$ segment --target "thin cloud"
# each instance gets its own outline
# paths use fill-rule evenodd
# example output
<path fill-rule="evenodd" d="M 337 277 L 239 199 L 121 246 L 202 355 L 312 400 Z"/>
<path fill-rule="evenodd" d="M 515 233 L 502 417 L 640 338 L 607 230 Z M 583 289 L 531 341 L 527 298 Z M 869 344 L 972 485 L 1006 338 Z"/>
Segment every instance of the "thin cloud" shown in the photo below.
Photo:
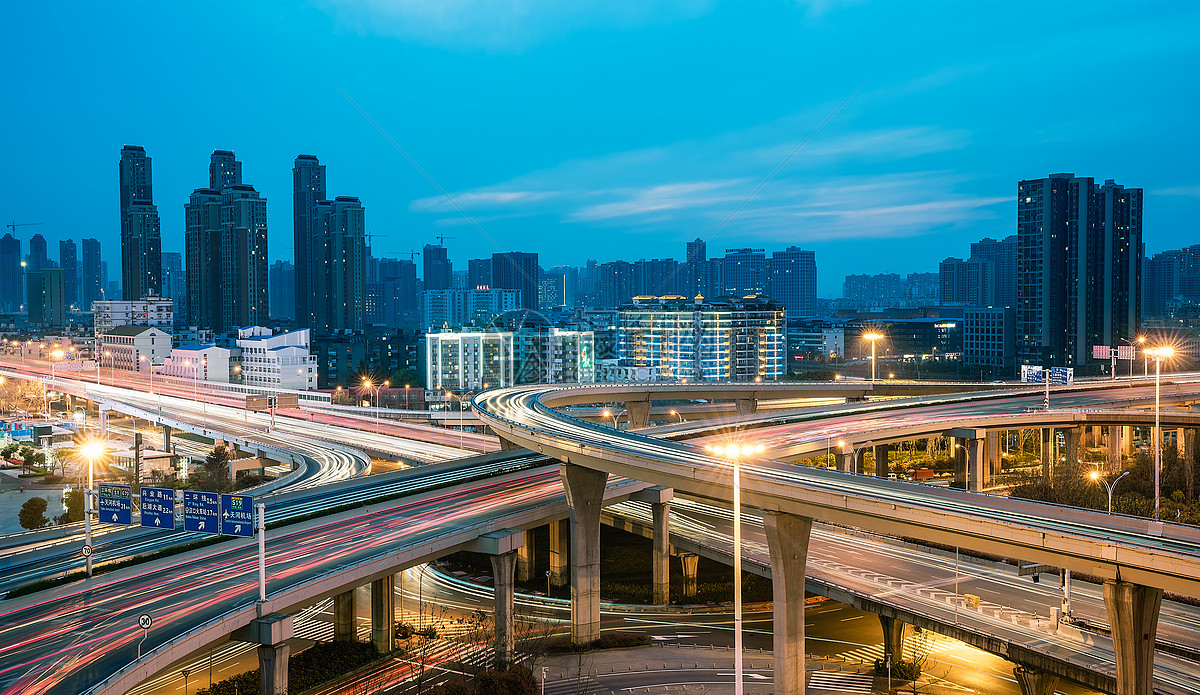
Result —
<path fill-rule="evenodd" d="M 1192 197 L 1200 197 L 1200 185 L 1194 186 L 1182 186 L 1172 187 L 1155 191 L 1152 193 L 1159 195 L 1181 196 Z"/>

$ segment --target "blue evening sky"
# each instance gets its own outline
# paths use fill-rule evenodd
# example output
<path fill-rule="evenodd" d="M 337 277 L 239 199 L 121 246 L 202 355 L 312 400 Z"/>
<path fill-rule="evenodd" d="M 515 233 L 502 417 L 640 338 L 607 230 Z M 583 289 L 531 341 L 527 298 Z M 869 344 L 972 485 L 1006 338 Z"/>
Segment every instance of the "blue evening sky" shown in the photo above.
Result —
<path fill-rule="evenodd" d="M 8 165 L 0 169 L 0 219 L 44 223 L 18 230 L 23 241 L 40 231 L 56 259 L 58 238 L 98 237 L 114 278 L 119 274 L 117 164 L 122 144 L 141 144 L 154 159 L 154 198 L 162 219 L 164 251 L 183 251 L 183 205 L 192 189 L 207 185 L 207 159 L 213 148 L 232 149 L 244 163 L 244 178 L 268 197 L 271 257 L 292 258 L 291 165 L 297 153 L 316 154 L 328 168 L 329 194 L 361 197 L 377 256 L 397 256 L 445 235 L 456 267 L 499 250 L 540 251 L 542 266 L 683 256 L 686 240 L 709 237 L 710 256 L 736 246 L 816 250 L 820 295 L 839 297 L 844 274 L 933 271 L 944 256 L 968 256 L 970 241 L 1015 233 L 1015 182 L 1063 171 L 1145 188 L 1145 240 L 1149 253 L 1199 242 L 1200 176 L 1197 126 L 1200 2 L 942 2 L 546 0 L 313 0 L 309 2 L 72 2 L 0 0 L 4 78 L 0 112 Z M 829 116 L 827 124 L 719 231 L 717 226 Z M 387 138 L 403 149 L 479 223 L 482 233 L 464 219 Z"/>

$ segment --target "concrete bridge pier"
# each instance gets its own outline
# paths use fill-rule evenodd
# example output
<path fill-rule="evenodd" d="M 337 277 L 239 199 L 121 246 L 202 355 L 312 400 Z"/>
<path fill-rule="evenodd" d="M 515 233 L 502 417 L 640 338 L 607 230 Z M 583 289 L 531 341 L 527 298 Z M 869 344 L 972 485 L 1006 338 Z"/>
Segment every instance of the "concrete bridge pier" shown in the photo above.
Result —
<path fill-rule="evenodd" d="M 1063 429 L 1064 439 L 1064 455 L 1066 459 L 1066 471 L 1072 471 L 1077 469 L 1083 456 L 1084 450 L 1084 427 L 1071 427 Z"/>
<path fill-rule="evenodd" d="M 852 453 L 839 450 L 836 450 L 834 454 L 837 464 L 837 470 L 848 473 L 855 473 L 854 458 Z"/>
<path fill-rule="evenodd" d="M 904 637 L 906 624 L 899 620 L 879 613 L 878 617 L 882 627 L 884 643 L 883 647 L 884 659 L 891 658 L 891 663 L 894 665 L 903 660 L 904 650 Z"/>
<path fill-rule="evenodd" d="M 371 603 L 372 641 L 381 654 L 388 654 L 393 651 L 395 638 L 395 575 L 389 575 L 372 581 L 371 588 Z"/>
<path fill-rule="evenodd" d="M 1111 628 L 1116 665 L 1116 695 L 1153 695 L 1153 671 L 1156 631 L 1163 590 L 1122 581 L 1109 580 L 1104 583 L 1103 590 L 1104 601 Z"/>
<path fill-rule="evenodd" d="M 100 409 L 99 412 L 100 434 L 101 438 L 107 438 L 108 434 L 108 410 L 104 409 Z"/>
<path fill-rule="evenodd" d="M 699 555 L 688 552 L 679 552 L 678 556 L 681 562 L 684 580 L 684 595 L 688 597 L 693 597 L 697 595 L 698 591 L 698 567 Z"/>
<path fill-rule="evenodd" d="M 876 477 L 887 478 L 889 473 L 889 445 L 885 444 L 873 445 L 873 453 L 875 464 L 875 473 Z"/>
<path fill-rule="evenodd" d="M 1121 433 L 1123 428 L 1119 426 L 1108 426 L 1107 431 L 1107 451 L 1108 455 L 1107 462 L 1108 472 L 1111 473 L 1118 471 L 1121 467 L 1121 455 L 1122 451 L 1121 442 Z"/>
<path fill-rule="evenodd" d="M 572 642 L 576 644 L 590 644 L 600 638 L 600 594 L 599 589 L 600 545 L 599 530 L 603 494 L 609 474 L 565 462 L 560 468 L 570 512 L 571 541 L 571 602 Z"/>
<path fill-rule="evenodd" d="M 518 553 L 514 551 L 490 556 L 493 571 L 494 589 L 494 608 L 496 651 L 496 667 L 502 669 L 512 662 L 515 648 L 514 597 L 514 571 L 519 563 Z"/>
<path fill-rule="evenodd" d="M 353 589 L 333 596 L 334 628 L 334 635 L 335 641 L 345 641 L 349 642 L 357 640 L 355 608 L 356 608 L 356 594 Z"/>
<path fill-rule="evenodd" d="M 1121 429 L 1121 450 L 1124 455 L 1132 456 L 1136 452 L 1135 441 L 1133 435 L 1133 426 L 1123 426 Z"/>
<path fill-rule="evenodd" d="M 637 429 L 641 429 L 649 426 L 651 405 L 651 401 L 627 401 L 625 405 L 629 423 L 628 427 L 630 430 Z"/>
<path fill-rule="evenodd" d="M 763 514 L 764 531 L 768 542 L 772 574 L 773 606 L 774 692 L 780 695 L 805 695 L 805 571 L 812 519 L 784 513 L 770 511 Z"/>
<path fill-rule="evenodd" d="M 168 452 L 172 452 L 172 439 L 173 429 L 168 425 L 162 425 L 164 451 Z"/>
<path fill-rule="evenodd" d="M 570 526 L 567 520 L 553 521 L 548 525 L 549 535 L 549 570 L 551 574 L 551 585 L 560 587 L 566 585 L 569 579 L 568 570 L 568 562 L 570 543 Z"/>
<path fill-rule="evenodd" d="M 1055 675 L 1034 669 L 1018 666 L 1013 669 L 1014 676 L 1020 686 L 1022 695 L 1053 695 L 1059 678 Z"/>
<path fill-rule="evenodd" d="M 517 550 L 516 571 L 517 580 L 524 582 L 532 580 L 535 558 L 535 552 L 532 534 L 527 534 L 523 545 Z"/>
<path fill-rule="evenodd" d="M 987 476 L 990 483 L 990 477 L 1001 474 L 1003 467 L 1003 461 L 1002 432 L 998 430 L 993 430 L 987 432 L 986 439 L 985 455 Z"/>
<path fill-rule="evenodd" d="M 745 398 L 741 399 L 735 399 L 735 407 L 738 415 L 747 415 L 757 412 L 757 399 L 749 398 Z"/>
<path fill-rule="evenodd" d="M 288 664 L 290 652 L 290 646 L 286 641 L 294 636 L 292 616 L 277 613 L 273 613 L 251 621 L 249 625 L 235 630 L 231 636 L 235 640 L 259 644 L 258 651 L 261 688 L 259 692 L 263 695 L 285 695 L 288 691 Z"/>
<path fill-rule="evenodd" d="M 518 450 L 522 448 L 520 445 L 516 444 L 509 440 L 499 436 L 499 440 L 501 451 L 507 451 Z"/>
<path fill-rule="evenodd" d="M 652 556 L 653 604 L 658 605 L 665 605 L 669 603 L 670 583 L 669 577 L 670 559 L 670 547 L 669 525 L 670 503 L 673 498 L 673 489 L 660 486 L 656 486 L 644 490 L 634 495 L 632 499 L 650 503 L 653 521 Z"/>
<path fill-rule="evenodd" d="M 1041 453 L 1042 475 L 1043 480 L 1049 480 L 1052 472 L 1053 448 L 1053 428 L 1041 428 Z"/>

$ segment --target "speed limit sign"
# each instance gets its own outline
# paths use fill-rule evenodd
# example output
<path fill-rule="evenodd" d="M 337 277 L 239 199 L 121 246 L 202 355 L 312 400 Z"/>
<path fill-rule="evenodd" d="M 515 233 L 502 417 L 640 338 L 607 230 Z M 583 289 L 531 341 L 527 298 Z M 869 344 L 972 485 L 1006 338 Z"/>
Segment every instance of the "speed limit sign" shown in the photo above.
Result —
<path fill-rule="evenodd" d="M 92 552 L 92 547 L 89 545 L 83 545 L 81 551 L 83 556 L 86 557 L 90 556 Z"/>
<path fill-rule="evenodd" d="M 148 614 L 141 614 L 138 619 L 138 624 L 143 630 L 147 630 L 151 627 L 152 623 L 152 617 Z"/>

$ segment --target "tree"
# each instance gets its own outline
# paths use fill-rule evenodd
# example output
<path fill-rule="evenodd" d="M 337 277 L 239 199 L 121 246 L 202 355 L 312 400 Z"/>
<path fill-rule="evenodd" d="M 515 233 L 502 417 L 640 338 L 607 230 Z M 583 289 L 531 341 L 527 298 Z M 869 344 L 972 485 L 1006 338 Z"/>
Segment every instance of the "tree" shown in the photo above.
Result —
<path fill-rule="evenodd" d="M 55 518 L 55 523 L 61 525 L 68 523 L 82 521 L 84 518 L 84 495 L 82 490 L 74 489 L 70 489 L 65 492 L 64 498 L 65 512 Z"/>
<path fill-rule="evenodd" d="M 214 448 L 207 456 L 202 466 L 207 488 L 218 491 L 226 489 L 229 485 L 229 464 L 233 459 L 233 455 L 229 448 L 222 445 Z"/>
<path fill-rule="evenodd" d="M 391 385 L 401 387 L 406 385 L 415 388 L 424 386 L 424 376 L 418 371 L 406 368 L 402 368 L 395 371 L 391 378 Z"/>
<path fill-rule="evenodd" d="M 24 528 L 31 530 L 41 528 L 47 525 L 48 521 L 45 515 L 47 508 L 47 500 L 41 497 L 32 497 L 23 504 L 18 516 L 20 525 Z"/>

